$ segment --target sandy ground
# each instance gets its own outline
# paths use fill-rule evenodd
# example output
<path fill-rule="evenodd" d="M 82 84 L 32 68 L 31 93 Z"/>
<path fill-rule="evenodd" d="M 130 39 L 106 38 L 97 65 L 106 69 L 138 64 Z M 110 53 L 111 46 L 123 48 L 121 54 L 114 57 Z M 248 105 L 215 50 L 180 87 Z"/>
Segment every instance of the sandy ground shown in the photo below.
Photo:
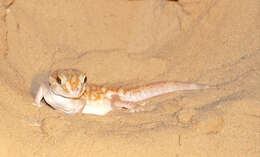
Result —
<path fill-rule="evenodd" d="M 57 157 L 116 156 L 137 157 L 141 156 L 182 157 L 260 157 L 260 21 L 260 0 L 247 1 L 243 0 L 232 1 L 226 0 L 179 0 L 179 2 L 162 0 L 114 0 L 110 1 L 100 0 L 96 1 L 86 0 L 17 0 L 2 2 L 1 9 L 0 33 L 1 37 L 0 51 L 0 157 Z M 172 80 L 194 82 L 217 86 L 218 88 L 199 91 L 180 92 L 148 100 L 144 112 L 132 113 L 125 111 L 118 111 L 112 112 L 105 116 L 83 115 L 66 115 L 45 105 L 41 110 L 32 105 L 33 97 L 40 83 L 45 80 L 49 72 L 58 68 L 76 68 L 86 72 L 90 83 L 117 87 L 121 86 L 128 87 L 159 81 Z"/>

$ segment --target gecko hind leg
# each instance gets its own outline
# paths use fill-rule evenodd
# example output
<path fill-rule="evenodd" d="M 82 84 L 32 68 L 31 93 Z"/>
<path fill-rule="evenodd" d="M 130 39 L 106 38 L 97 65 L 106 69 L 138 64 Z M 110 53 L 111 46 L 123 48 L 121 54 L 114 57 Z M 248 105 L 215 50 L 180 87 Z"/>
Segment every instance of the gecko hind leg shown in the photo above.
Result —
<path fill-rule="evenodd" d="M 125 101 L 121 100 L 119 96 L 117 95 L 116 95 L 112 96 L 112 98 L 111 105 L 113 109 L 129 109 L 130 112 L 137 112 L 144 111 L 143 105 L 144 107 L 145 103 L 146 102 L 139 103 L 141 102 L 135 102 Z"/>

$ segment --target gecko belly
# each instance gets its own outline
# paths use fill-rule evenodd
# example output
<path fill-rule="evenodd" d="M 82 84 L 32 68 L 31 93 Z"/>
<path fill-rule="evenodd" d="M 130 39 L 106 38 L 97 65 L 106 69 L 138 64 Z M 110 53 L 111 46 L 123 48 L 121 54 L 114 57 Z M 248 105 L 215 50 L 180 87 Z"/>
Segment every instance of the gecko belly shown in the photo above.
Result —
<path fill-rule="evenodd" d="M 85 106 L 83 110 L 82 109 L 82 113 L 87 114 L 102 115 L 104 115 L 111 111 L 112 111 L 112 109 L 111 105 L 109 101 L 101 100 L 103 101 L 88 101 Z"/>

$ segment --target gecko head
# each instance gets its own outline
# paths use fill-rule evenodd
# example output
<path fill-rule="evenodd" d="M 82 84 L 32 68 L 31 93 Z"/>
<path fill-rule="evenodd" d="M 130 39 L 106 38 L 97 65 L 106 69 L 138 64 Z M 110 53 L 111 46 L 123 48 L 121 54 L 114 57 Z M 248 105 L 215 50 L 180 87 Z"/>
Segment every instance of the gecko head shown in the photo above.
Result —
<path fill-rule="evenodd" d="M 87 76 L 82 72 L 78 70 L 74 69 L 59 69 L 61 70 L 57 70 L 51 73 L 49 77 L 49 85 L 52 91 L 53 92 L 57 95 L 70 98 L 79 98 L 84 92 L 87 86 Z"/>

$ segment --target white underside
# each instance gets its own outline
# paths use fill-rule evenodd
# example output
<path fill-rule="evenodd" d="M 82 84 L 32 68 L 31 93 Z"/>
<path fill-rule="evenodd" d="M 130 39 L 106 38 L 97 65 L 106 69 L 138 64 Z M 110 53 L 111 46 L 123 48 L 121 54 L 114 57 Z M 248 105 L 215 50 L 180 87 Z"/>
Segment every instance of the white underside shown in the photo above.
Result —
<path fill-rule="evenodd" d="M 44 100 L 51 106 L 56 109 L 61 110 L 66 113 L 69 114 L 71 114 L 79 112 L 82 108 L 84 104 L 84 101 L 79 99 L 72 99 L 63 97 L 55 94 L 49 90 L 44 92 Z"/>
<path fill-rule="evenodd" d="M 88 101 L 84 108 L 82 112 L 82 113 L 87 114 L 103 115 L 107 114 L 108 112 L 112 111 L 112 108 L 110 104 L 110 101 L 90 101 L 89 103 Z"/>

